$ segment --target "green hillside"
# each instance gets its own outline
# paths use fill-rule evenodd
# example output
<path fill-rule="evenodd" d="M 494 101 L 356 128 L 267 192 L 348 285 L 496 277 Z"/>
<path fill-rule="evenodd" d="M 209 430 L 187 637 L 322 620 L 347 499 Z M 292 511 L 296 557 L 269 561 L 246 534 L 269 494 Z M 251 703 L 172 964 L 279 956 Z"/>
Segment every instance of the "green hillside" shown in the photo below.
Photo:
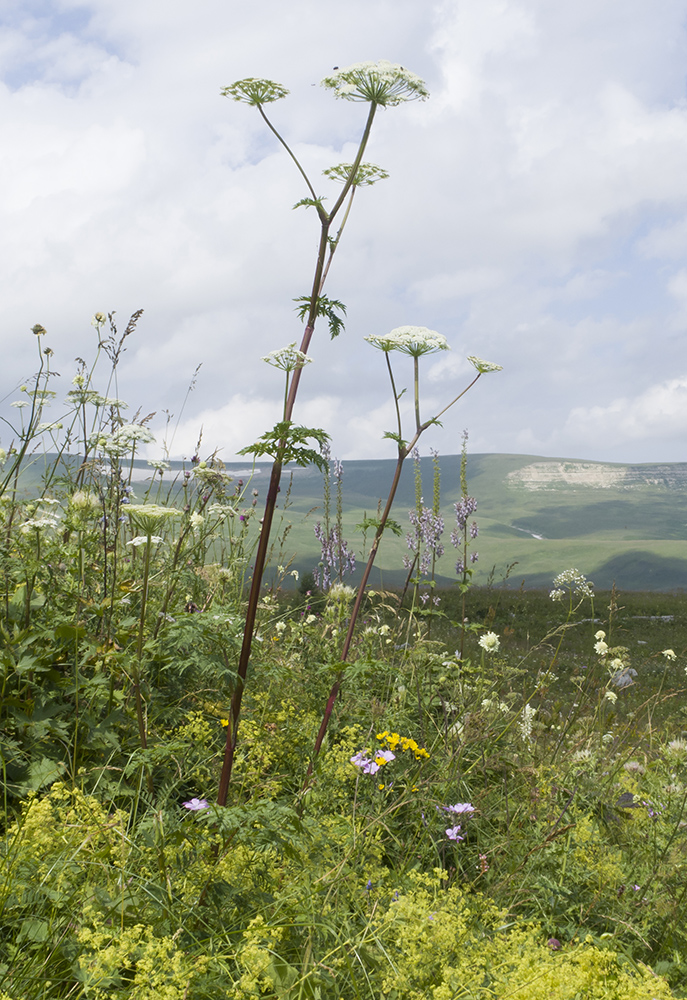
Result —
<path fill-rule="evenodd" d="M 485 585 L 492 571 L 497 582 L 515 562 L 509 581 L 510 586 L 549 587 L 556 573 L 575 566 L 600 588 L 609 588 L 614 582 L 623 590 L 687 590 L 687 463 L 627 465 L 522 455 L 480 454 L 467 457 L 468 493 L 476 498 L 479 535 L 472 546 L 479 554 L 473 582 Z M 276 542 L 273 562 L 289 562 L 302 573 L 313 570 L 321 555 L 313 529 L 323 515 L 323 481 L 316 468 L 295 469 L 283 479 L 277 522 L 291 525 L 281 556 Z M 343 510 L 347 541 L 358 557 L 358 573 L 363 559 L 363 536 L 355 528 L 366 514 L 374 515 L 392 480 L 395 460 L 348 461 L 343 464 Z M 460 497 L 460 456 L 440 457 L 442 506 L 446 552 L 436 567 L 441 585 L 454 583 L 456 554 L 448 539 L 455 524 L 453 505 Z M 380 550 L 372 585 L 402 585 L 406 576 L 401 562 L 408 551 L 405 539 L 387 533 Z M 392 516 L 408 531 L 408 511 L 414 504 L 413 462 L 406 463 Z M 137 498 L 144 499 L 154 471 L 138 460 L 133 474 Z M 261 505 L 269 475 L 269 464 L 261 463 L 253 471 L 251 487 L 259 489 Z M 421 459 L 424 499 L 430 505 L 433 487 L 431 458 Z M 40 459 L 22 481 L 25 494 L 38 490 L 42 464 Z M 230 463 L 227 470 L 247 481 L 252 474 L 245 464 Z M 179 462 L 165 477 L 164 491 L 183 468 Z M 332 483 L 332 505 L 336 502 Z"/>
<path fill-rule="evenodd" d="M 543 458 L 532 455 L 469 455 L 467 468 L 469 492 L 478 502 L 476 517 L 481 531 L 473 546 L 479 554 L 473 581 L 485 585 L 492 570 L 498 581 L 513 562 L 510 585 L 547 588 L 557 573 L 574 565 L 601 589 L 616 584 L 624 590 L 676 590 L 687 586 L 687 464 L 625 465 Z M 289 540 L 298 557 L 293 564 L 303 569 L 318 558 L 319 549 L 311 529 L 321 515 L 322 478 L 315 470 L 295 470 L 288 513 L 294 525 Z M 390 483 L 395 463 L 391 460 L 344 462 L 344 522 L 351 528 L 362 520 L 364 512 L 373 513 Z M 445 520 L 446 552 L 438 566 L 443 584 L 453 582 L 456 553 L 448 539 L 455 523 L 453 505 L 460 496 L 460 456 L 445 456 L 440 459 L 442 508 Z M 384 582 L 397 585 L 403 581 L 402 559 L 407 550 L 405 540 L 386 536 L 378 558 Z M 414 503 L 413 467 L 409 461 L 404 470 L 393 514 L 406 530 L 409 526 L 407 512 Z M 423 492 L 427 503 L 432 501 L 432 459 L 422 459 Z M 357 538 L 356 551 L 362 549 L 362 537 L 350 529 L 349 540 Z M 254 479 L 259 487 L 262 472 Z"/>

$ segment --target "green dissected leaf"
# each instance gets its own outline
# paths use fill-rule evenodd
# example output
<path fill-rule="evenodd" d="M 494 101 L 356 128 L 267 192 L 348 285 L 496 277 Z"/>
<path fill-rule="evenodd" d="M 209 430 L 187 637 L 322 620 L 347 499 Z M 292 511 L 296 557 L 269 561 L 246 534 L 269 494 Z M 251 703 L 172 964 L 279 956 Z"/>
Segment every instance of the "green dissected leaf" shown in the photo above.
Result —
<path fill-rule="evenodd" d="M 390 439 L 395 441 L 401 449 L 406 447 L 407 443 L 398 433 L 390 431 L 386 431 L 383 435 L 383 439 Z"/>
<path fill-rule="evenodd" d="M 256 457 L 267 455 L 283 464 L 294 462 L 303 468 L 314 463 L 323 473 L 328 471 L 328 464 L 321 454 L 307 446 L 308 441 L 313 440 L 322 448 L 330 437 L 324 430 L 293 425 L 291 421 L 283 421 L 276 424 L 273 429 L 264 433 L 257 442 L 240 450 L 238 454 L 250 454 Z"/>
<path fill-rule="evenodd" d="M 296 203 L 293 207 L 294 210 L 299 207 L 314 207 L 318 209 L 318 214 L 320 210 L 324 211 L 323 204 L 325 197 L 321 196 L 315 199 L 307 197 L 303 198 Z"/>
<path fill-rule="evenodd" d="M 346 314 L 346 306 L 338 300 L 330 299 L 326 296 L 317 297 L 315 315 L 317 317 L 323 317 L 327 319 L 332 340 L 341 333 L 345 327 L 342 316 L 337 313 Z M 293 300 L 298 304 L 297 311 L 302 322 L 311 313 L 311 296 L 301 296 Z"/>

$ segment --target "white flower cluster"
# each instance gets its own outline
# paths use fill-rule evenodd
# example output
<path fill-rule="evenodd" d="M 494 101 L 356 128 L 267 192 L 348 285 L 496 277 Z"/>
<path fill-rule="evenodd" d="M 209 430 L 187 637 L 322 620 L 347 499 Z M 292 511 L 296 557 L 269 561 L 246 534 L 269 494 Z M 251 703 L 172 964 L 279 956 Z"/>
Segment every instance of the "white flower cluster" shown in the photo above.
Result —
<path fill-rule="evenodd" d="M 563 598 L 567 590 L 573 595 L 583 598 L 587 597 L 594 598 L 593 583 L 589 582 L 575 567 L 562 572 L 554 579 L 553 584 L 554 588 L 550 593 L 550 598 L 555 601 Z"/>
<path fill-rule="evenodd" d="M 531 742 L 533 724 L 533 720 L 537 710 L 527 703 L 522 710 L 521 719 L 518 725 L 523 742 Z"/>
<path fill-rule="evenodd" d="M 365 340 L 384 352 L 397 351 L 413 357 L 419 357 L 423 355 L 450 349 L 446 338 L 437 332 L 424 327 L 408 326 L 404 326 L 393 329 L 388 335 L 382 336 L 372 335 L 365 337 Z"/>
<path fill-rule="evenodd" d="M 163 541 L 162 537 L 155 535 L 146 535 L 142 536 L 136 536 L 125 544 L 135 547 L 147 544 L 149 539 L 151 544 L 159 544 Z"/>
<path fill-rule="evenodd" d="M 164 523 L 180 516 L 181 512 L 175 508 L 170 508 L 155 504 L 130 504 L 125 508 L 134 526 L 149 535 L 161 529 Z M 142 544 L 134 542 L 134 544 Z"/>
<path fill-rule="evenodd" d="M 21 525 L 20 530 L 22 534 L 28 535 L 34 530 L 40 530 L 44 529 L 53 530 L 58 526 L 60 522 L 59 517 L 49 514 L 38 517 L 28 519 Z"/>
<path fill-rule="evenodd" d="M 277 368 L 286 372 L 290 372 L 303 367 L 308 363 L 311 363 L 313 359 L 303 352 L 295 348 L 295 341 L 286 347 L 271 352 L 260 359 Z"/>
<path fill-rule="evenodd" d="M 424 100 L 430 95 L 424 82 L 420 77 L 401 66 L 385 60 L 376 62 L 368 61 L 356 63 L 332 74 L 321 81 L 321 85 L 334 91 L 336 97 L 352 101 L 365 102 L 387 107 L 396 106 L 402 102 L 417 99 Z"/>
<path fill-rule="evenodd" d="M 130 423 L 122 426 L 112 434 L 103 432 L 93 435 L 89 440 L 90 447 L 95 448 L 115 457 L 127 454 L 134 442 L 151 443 L 156 439 L 153 434 L 145 425 Z M 119 401 L 111 400 L 98 396 L 98 405 L 119 405 Z"/>

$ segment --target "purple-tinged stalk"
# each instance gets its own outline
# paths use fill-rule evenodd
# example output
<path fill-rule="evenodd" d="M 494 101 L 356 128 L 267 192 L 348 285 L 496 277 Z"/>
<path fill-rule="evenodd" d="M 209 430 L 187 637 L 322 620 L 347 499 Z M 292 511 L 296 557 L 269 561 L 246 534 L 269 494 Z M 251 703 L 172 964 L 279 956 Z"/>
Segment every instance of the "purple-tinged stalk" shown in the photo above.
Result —
<path fill-rule="evenodd" d="M 459 584 L 461 595 L 461 623 L 460 658 L 463 659 L 464 653 L 466 612 L 466 597 L 473 571 L 469 564 L 477 562 L 479 556 L 476 551 L 472 553 L 468 562 L 468 552 L 470 541 L 477 538 L 479 529 L 476 521 L 470 519 L 477 509 L 477 500 L 468 495 L 467 476 L 467 449 L 468 431 L 464 429 L 462 439 L 460 477 L 461 487 L 461 499 L 454 506 L 456 518 L 456 527 L 451 534 L 451 542 L 460 552 L 456 565 L 456 573 L 461 578 Z"/>
<path fill-rule="evenodd" d="M 304 788 L 308 784 L 315 760 L 321 748 L 343 677 L 343 665 L 347 662 L 358 616 L 380 542 L 388 521 L 400 479 L 404 461 L 414 448 L 425 430 L 439 422 L 439 418 L 468 392 L 483 373 L 501 370 L 501 366 L 486 362 L 474 356 L 468 358 L 478 373 L 457 396 L 433 417 L 422 423 L 420 417 L 419 392 L 419 356 L 448 349 L 449 345 L 443 336 L 425 327 L 399 327 L 385 337 L 373 336 L 365 338 L 384 353 L 391 384 L 396 414 L 397 432 L 387 432 L 384 436 L 397 442 L 398 452 L 396 467 L 383 513 L 379 519 L 365 569 L 357 592 L 341 654 L 342 667 L 338 672 L 328 698 L 314 747 L 313 756 L 308 768 Z M 415 433 L 410 441 L 405 441 L 402 436 L 402 425 L 399 401 L 402 394 L 397 391 L 390 359 L 393 350 L 413 357 L 414 386 Z"/>
<path fill-rule="evenodd" d="M 425 99 L 428 93 L 421 79 L 397 65 L 382 61 L 378 63 L 358 63 L 323 79 L 322 85 L 334 92 L 336 97 L 369 104 L 368 116 L 354 161 L 332 169 L 327 176 L 343 182 L 343 187 L 330 212 L 326 211 L 306 173 L 293 152 L 265 114 L 264 106 L 288 95 L 286 88 L 269 80 L 245 79 L 223 89 L 223 95 L 257 108 L 264 121 L 290 156 L 304 180 L 310 195 L 297 204 L 315 208 L 320 222 L 320 238 L 310 295 L 296 300 L 305 326 L 299 352 L 306 357 L 313 336 L 316 320 L 320 315 L 327 318 L 332 338 L 344 327 L 339 313 L 346 311 L 342 304 L 323 295 L 324 285 L 350 211 L 356 187 L 370 184 L 386 175 L 384 171 L 362 162 L 377 108 L 394 106 L 408 100 Z M 289 460 L 306 461 L 316 460 L 311 450 L 293 447 L 293 433 L 300 431 L 299 444 L 307 437 L 315 437 L 322 446 L 327 437 L 323 432 L 307 434 L 305 428 L 293 428 L 291 422 L 303 365 L 288 373 L 282 421 L 271 435 L 264 435 L 261 446 L 245 449 L 255 454 L 269 454 L 274 459 L 267 494 L 248 601 L 243 639 L 230 711 L 224 758 L 218 793 L 218 805 L 225 805 L 227 797 L 237 739 L 242 700 L 251 652 L 258 603 L 283 465 Z M 345 211 L 336 236 L 329 236 L 332 223 L 345 204 Z"/>

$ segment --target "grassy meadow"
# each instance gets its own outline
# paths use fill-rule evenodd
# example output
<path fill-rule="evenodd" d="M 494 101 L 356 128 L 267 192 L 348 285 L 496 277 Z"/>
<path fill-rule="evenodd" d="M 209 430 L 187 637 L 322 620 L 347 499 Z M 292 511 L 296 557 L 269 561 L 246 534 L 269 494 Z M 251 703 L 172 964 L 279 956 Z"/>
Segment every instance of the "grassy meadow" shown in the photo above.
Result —
<path fill-rule="evenodd" d="M 383 572 L 366 592 L 347 663 L 340 654 L 355 592 L 334 566 L 327 587 L 308 578 L 322 558 L 311 542 L 317 517 L 358 524 L 374 505 L 386 463 L 346 463 L 343 480 L 331 462 L 326 501 L 320 472 L 298 470 L 278 509 L 271 568 L 260 592 L 253 646 L 226 803 L 218 800 L 265 475 L 233 474 L 214 457 L 194 457 L 171 478 L 165 465 L 142 472 L 136 457 L 149 435 L 145 423 L 125 422 L 120 406 L 77 379 L 67 403 L 70 450 L 39 458 L 44 395 L 37 382 L 32 413 L 4 458 L 0 505 L 3 821 L 0 896 L 0 998 L 14 1000 L 121 997 L 139 1000 L 425 998 L 637 998 L 687 996 L 687 741 L 684 598 L 670 592 L 591 588 L 580 572 L 551 573 L 545 590 L 523 586 L 520 564 L 507 581 L 482 577 L 414 571 L 404 595 L 407 511 L 418 503 L 419 479 L 408 467 L 393 512 L 405 534 L 386 534 L 379 554 Z M 462 472 L 478 501 L 479 535 L 461 543 L 479 548 L 481 573 L 518 555 L 536 578 L 538 562 L 522 553 L 544 540 L 508 535 L 518 523 L 546 537 L 563 570 L 582 564 L 580 537 L 553 537 L 559 494 L 504 485 L 504 468 L 531 465 L 524 457 L 465 456 Z M 621 532 L 644 534 L 651 489 L 627 491 L 626 525 L 606 527 L 599 494 L 588 487 L 563 503 L 560 525 L 577 525 L 591 551 L 595 526 L 618 557 Z M 449 513 L 462 491 L 460 457 L 441 465 L 441 507 Z M 656 557 L 672 522 L 667 514 L 655 537 L 626 539 Z M 341 686 L 319 753 L 316 738 L 334 676 Z M 422 493 L 433 494 L 432 463 L 423 467 Z M 419 548 L 438 552 L 437 537 L 419 536 Z M 459 551 L 447 543 L 443 566 Z"/>

